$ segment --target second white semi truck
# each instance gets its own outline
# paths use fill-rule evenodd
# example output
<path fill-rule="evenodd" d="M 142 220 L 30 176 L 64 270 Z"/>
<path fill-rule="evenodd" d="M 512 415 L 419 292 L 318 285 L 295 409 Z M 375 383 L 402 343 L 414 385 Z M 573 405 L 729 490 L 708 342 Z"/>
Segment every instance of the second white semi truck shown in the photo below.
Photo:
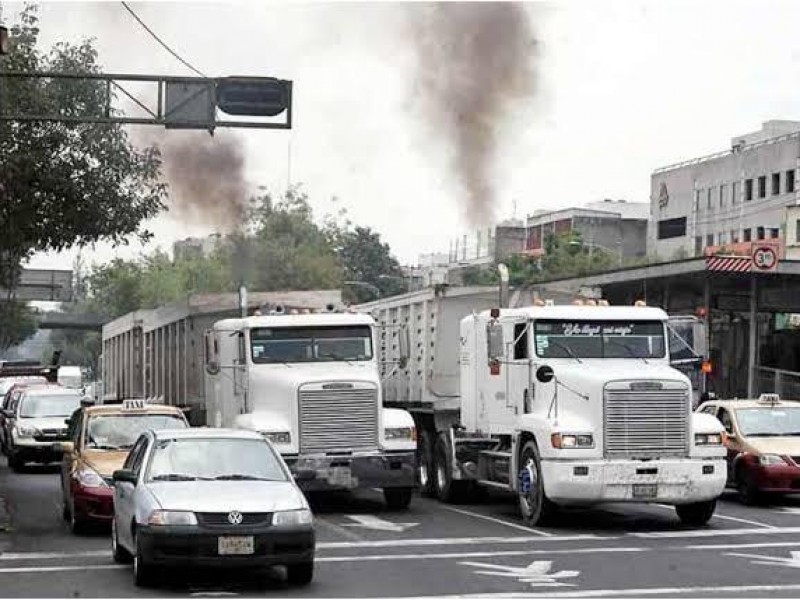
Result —
<path fill-rule="evenodd" d="M 681 521 L 698 527 L 710 520 L 726 479 L 724 430 L 716 418 L 692 412 L 693 392 L 689 378 L 669 364 L 671 348 L 684 343 L 669 327 L 669 316 L 661 309 L 643 306 L 561 305 L 543 306 L 518 298 L 515 309 L 504 306 L 507 293 L 488 292 L 486 288 L 439 287 L 360 305 L 357 309 L 373 316 L 382 330 L 380 345 L 386 404 L 410 411 L 416 423 L 419 484 L 423 491 L 447 502 L 458 502 L 474 488 L 495 488 L 515 493 L 522 517 L 530 524 L 545 524 L 560 505 L 588 505 L 605 502 L 642 502 L 674 505 Z"/>

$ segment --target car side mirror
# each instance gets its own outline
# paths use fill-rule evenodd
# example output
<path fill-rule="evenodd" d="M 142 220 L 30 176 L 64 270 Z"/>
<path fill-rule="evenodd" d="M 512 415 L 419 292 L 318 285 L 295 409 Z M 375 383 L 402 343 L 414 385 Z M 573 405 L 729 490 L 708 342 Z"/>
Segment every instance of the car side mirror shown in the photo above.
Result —
<path fill-rule="evenodd" d="M 8 418 L 14 418 L 15 415 L 13 410 L 5 409 L 1 412 Z"/>
<path fill-rule="evenodd" d="M 112 477 L 115 483 L 118 482 L 127 482 L 136 485 L 137 481 L 137 474 L 131 470 L 127 469 L 122 469 L 120 470 L 114 471 Z"/>
<path fill-rule="evenodd" d="M 554 379 L 554 372 L 552 368 L 548 365 L 543 365 L 537 369 L 536 374 L 536 379 L 541 383 L 547 383 Z"/>
<path fill-rule="evenodd" d="M 71 453 L 74 449 L 74 443 L 71 441 L 63 441 L 55 444 L 56 448 L 64 453 Z"/>

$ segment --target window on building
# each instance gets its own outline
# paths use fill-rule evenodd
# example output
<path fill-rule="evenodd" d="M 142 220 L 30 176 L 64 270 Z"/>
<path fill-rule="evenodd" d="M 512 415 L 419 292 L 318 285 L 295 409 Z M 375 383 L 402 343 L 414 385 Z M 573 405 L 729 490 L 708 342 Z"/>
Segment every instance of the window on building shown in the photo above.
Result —
<path fill-rule="evenodd" d="M 701 194 L 702 190 L 695 190 L 694 204 L 694 208 L 695 212 L 698 212 L 700 208 L 700 202 Z"/>
<path fill-rule="evenodd" d="M 748 178 L 745 182 L 745 201 L 751 201 L 753 198 L 753 180 Z"/>
<path fill-rule="evenodd" d="M 722 232 L 718 234 L 718 245 L 722 246 L 726 244 L 727 240 L 726 239 L 726 233 Z"/>
<path fill-rule="evenodd" d="M 658 239 L 668 239 L 685 236 L 686 234 L 686 227 L 687 221 L 686 217 L 668 219 L 659 221 L 657 225 L 657 235 Z"/>
<path fill-rule="evenodd" d="M 694 251 L 695 256 L 698 256 L 702 254 L 702 237 L 700 236 L 696 236 L 695 239 L 695 253 Z"/>
<path fill-rule="evenodd" d="M 731 187 L 731 204 L 736 204 L 738 200 L 738 182 L 732 182 Z"/>
<path fill-rule="evenodd" d="M 800 219 L 799 219 L 797 220 L 796 221 L 796 238 L 795 242 L 800 243 Z"/>
<path fill-rule="evenodd" d="M 785 172 L 785 189 L 786 193 L 793 193 L 795 190 L 795 170 L 793 169 Z"/>
<path fill-rule="evenodd" d="M 748 242 L 752 241 L 751 229 L 749 228 L 743 230 L 743 240 L 744 242 Z"/>
<path fill-rule="evenodd" d="M 733 229 L 730 233 L 731 244 L 732 243 L 738 243 L 739 241 L 738 231 L 734 230 Z"/>
<path fill-rule="evenodd" d="M 707 191 L 707 207 L 708 209 L 712 209 L 712 199 L 714 187 L 710 187 Z"/>
<path fill-rule="evenodd" d="M 772 173 L 772 195 L 780 195 L 780 173 Z"/>
<path fill-rule="evenodd" d="M 762 198 L 766 197 L 766 176 L 759 176 L 758 179 L 758 198 Z"/>
<path fill-rule="evenodd" d="M 725 203 L 725 197 L 727 189 L 727 187 L 724 183 L 719 186 L 719 203 L 720 207 L 723 207 Z"/>
<path fill-rule="evenodd" d="M 707 247 L 712 246 L 714 246 L 714 235 L 709 233 L 706 237 L 706 245 Z"/>
<path fill-rule="evenodd" d="M 780 229 L 778 228 L 770 228 L 770 238 L 773 239 L 778 239 L 780 236 Z"/>
<path fill-rule="evenodd" d="M 763 227 L 758 227 L 757 230 L 757 240 L 764 240 L 765 238 L 765 228 Z"/>

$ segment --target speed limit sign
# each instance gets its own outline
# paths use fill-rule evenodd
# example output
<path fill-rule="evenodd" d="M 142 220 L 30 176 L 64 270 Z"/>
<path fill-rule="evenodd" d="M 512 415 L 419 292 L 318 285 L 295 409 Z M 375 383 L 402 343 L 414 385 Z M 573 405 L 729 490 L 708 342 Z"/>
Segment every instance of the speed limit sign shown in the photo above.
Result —
<path fill-rule="evenodd" d="M 752 260 L 754 268 L 759 271 L 770 271 L 775 270 L 778 262 L 778 258 L 775 248 L 768 246 L 758 246 L 753 249 Z"/>

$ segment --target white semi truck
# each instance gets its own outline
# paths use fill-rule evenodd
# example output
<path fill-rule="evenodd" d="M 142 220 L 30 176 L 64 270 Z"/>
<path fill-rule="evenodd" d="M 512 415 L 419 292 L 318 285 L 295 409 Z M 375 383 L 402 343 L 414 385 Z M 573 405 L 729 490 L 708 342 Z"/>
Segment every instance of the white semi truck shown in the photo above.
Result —
<path fill-rule="evenodd" d="M 439 287 L 360 305 L 357 309 L 372 315 L 383 330 L 381 348 L 384 367 L 384 395 L 386 404 L 412 412 L 418 434 L 418 478 L 421 489 L 445 502 L 459 501 L 475 487 L 507 490 L 517 495 L 522 516 L 529 524 L 545 524 L 559 505 L 588 505 L 604 502 L 648 502 L 674 505 L 682 522 L 700 526 L 710 520 L 726 480 L 724 429 L 716 419 L 692 412 L 692 388 L 689 378 L 670 365 L 670 345 L 683 344 L 669 327 L 669 316 L 660 309 L 643 306 L 558 305 L 544 306 L 530 298 L 517 297 L 514 308 L 506 308 L 508 293 L 501 290 L 500 297 L 484 288 Z"/>
<path fill-rule="evenodd" d="M 323 308 L 310 308 L 304 303 L 296 310 L 273 304 L 264 315 L 222 319 L 219 311 L 194 312 L 175 308 L 140 311 L 104 326 L 104 385 L 106 401 L 128 397 L 160 397 L 168 404 L 184 406 L 194 415 L 193 425 L 240 428 L 261 432 L 281 452 L 302 489 L 309 492 L 342 489 L 381 488 L 388 506 L 401 510 L 409 505 L 415 485 L 415 431 L 413 419 L 406 410 L 383 407 L 376 344 L 376 326 L 371 316 Z"/>

